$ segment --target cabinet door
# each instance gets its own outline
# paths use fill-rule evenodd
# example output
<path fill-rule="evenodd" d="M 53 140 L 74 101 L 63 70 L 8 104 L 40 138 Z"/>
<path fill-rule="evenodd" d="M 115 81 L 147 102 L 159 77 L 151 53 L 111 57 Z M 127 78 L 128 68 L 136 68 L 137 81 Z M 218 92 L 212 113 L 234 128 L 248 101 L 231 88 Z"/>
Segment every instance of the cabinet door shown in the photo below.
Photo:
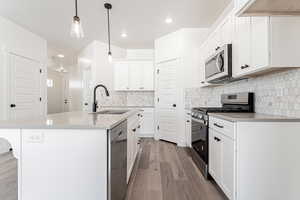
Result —
<path fill-rule="evenodd" d="M 128 63 L 124 62 L 118 62 L 114 64 L 114 89 L 118 91 L 127 90 L 131 89 L 129 87 L 128 78 L 129 80 L 129 67 Z"/>
<path fill-rule="evenodd" d="M 234 154 L 235 156 L 234 147 L 234 141 L 231 139 L 225 136 L 223 136 L 219 139 L 221 139 L 221 148 L 222 156 L 221 154 L 222 178 L 222 186 L 221 186 L 224 192 L 227 196 L 229 199 L 233 199 L 234 189 Z"/>
<path fill-rule="evenodd" d="M 187 113 L 186 111 L 185 124 L 185 128 L 186 138 L 187 146 L 190 147 L 191 147 L 191 113 L 189 110 Z"/>
<path fill-rule="evenodd" d="M 142 85 L 143 67 L 143 63 L 141 62 L 130 62 L 129 67 L 129 84 L 130 90 L 138 90 L 142 89 Z"/>
<path fill-rule="evenodd" d="M 234 26 L 232 18 L 232 15 L 229 15 L 221 25 L 220 28 L 221 46 L 225 45 L 226 44 L 231 44 L 233 39 L 233 34 Z"/>
<path fill-rule="evenodd" d="M 269 37 L 269 17 L 252 17 L 251 20 L 251 68 L 251 72 L 253 69 L 253 71 L 260 68 L 265 67 L 269 65 L 269 40 L 268 35 Z"/>
<path fill-rule="evenodd" d="M 141 76 L 142 80 L 142 85 L 140 87 L 141 90 L 145 90 L 149 91 L 154 90 L 154 67 L 153 62 L 144 62 L 142 65 L 142 72 Z"/>
<path fill-rule="evenodd" d="M 221 162 L 221 135 L 214 130 L 213 129 L 209 129 L 210 136 L 209 137 L 209 172 L 210 174 L 219 185 L 221 185 L 221 167 L 222 169 Z"/>
<path fill-rule="evenodd" d="M 211 38 L 212 42 L 211 40 L 211 46 L 212 50 L 211 48 L 212 53 L 222 46 L 221 39 L 221 30 L 219 26 L 212 35 Z"/>
<path fill-rule="evenodd" d="M 156 40 L 155 41 L 155 62 L 158 63 L 169 60 L 174 59 L 178 57 L 179 48 L 179 32 L 177 31 L 162 37 Z"/>
<path fill-rule="evenodd" d="M 145 108 L 144 112 L 141 113 L 142 117 L 141 118 L 141 129 L 139 133 L 139 137 L 153 137 L 154 135 L 155 130 L 154 129 L 154 110 L 152 109 L 146 110 Z"/>
<path fill-rule="evenodd" d="M 233 67 L 233 74 L 234 76 L 238 76 L 250 70 L 251 66 L 251 18 L 249 17 L 239 17 L 241 18 L 236 18 L 236 38 L 237 36 L 236 42 L 237 54 L 234 55 L 238 57 L 238 61 L 237 63 L 238 64 Z"/>
<path fill-rule="evenodd" d="M 133 155 L 132 157 L 133 153 L 132 154 L 133 150 L 133 132 L 131 128 L 132 127 L 128 127 L 127 132 L 127 181 L 128 183 L 131 173 L 131 168 L 132 170 L 131 164 L 132 166 Z"/>

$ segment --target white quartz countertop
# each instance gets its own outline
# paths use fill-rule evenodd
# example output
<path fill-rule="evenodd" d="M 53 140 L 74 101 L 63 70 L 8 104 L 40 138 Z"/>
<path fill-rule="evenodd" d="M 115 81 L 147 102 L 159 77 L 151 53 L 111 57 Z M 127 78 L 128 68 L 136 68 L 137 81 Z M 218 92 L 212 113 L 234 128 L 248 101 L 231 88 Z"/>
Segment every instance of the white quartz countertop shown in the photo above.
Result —
<path fill-rule="evenodd" d="M 68 112 L 56 114 L 50 114 L 45 117 L 41 118 L 24 120 L 16 120 L 0 121 L 0 129 L 111 129 L 117 125 L 131 116 L 138 113 L 141 110 L 137 109 L 129 109 L 127 113 L 121 114 L 104 114 L 90 113 L 82 111 L 74 112 Z M 103 109 L 99 111 L 106 110 L 107 109 Z"/>
<path fill-rule="evenodd" d="M 281 116 L 274 115 L 270 115 L 254 113 L 209 113 L 209 116 L 222 119 L 233 122 L 300 122 L 300 118 L 292 118 Z"/>

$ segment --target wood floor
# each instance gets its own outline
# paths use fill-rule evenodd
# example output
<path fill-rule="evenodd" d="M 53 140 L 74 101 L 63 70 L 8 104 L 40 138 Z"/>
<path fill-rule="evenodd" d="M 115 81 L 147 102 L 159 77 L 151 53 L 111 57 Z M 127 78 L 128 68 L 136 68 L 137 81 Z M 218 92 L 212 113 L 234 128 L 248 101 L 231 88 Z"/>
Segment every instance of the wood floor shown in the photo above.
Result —
<path fill-rule="evenodd" d="M 226 199 L 222 193 L 218 190 L 212 182 L 204 179 L 204 178 L 194 164 L 188 152 L 185 148 L 179 148 L 173 144 L 161 141 L 155 141 L 151 139 L 144 139 L 142 142 L 142 149 L 136 163 L 128 188 L 127 196 L 126 200 L 222 200 Z"/>

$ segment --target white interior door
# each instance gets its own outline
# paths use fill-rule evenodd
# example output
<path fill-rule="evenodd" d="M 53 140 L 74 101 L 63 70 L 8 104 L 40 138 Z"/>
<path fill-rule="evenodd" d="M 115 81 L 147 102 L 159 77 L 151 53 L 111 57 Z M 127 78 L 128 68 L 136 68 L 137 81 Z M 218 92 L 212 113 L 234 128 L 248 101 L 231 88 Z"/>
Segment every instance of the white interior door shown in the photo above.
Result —
<path fill-rule="evenodd" d="M 23 57 L 12 54 L 9 54 L 9 100 L 9 119 L 27 119 L 36 117 L 41 114 L 41 108 L 40 95 L 41 91 L 40 80 L 40 71 L 41 65 L 39 62 Z"/>
<path fill-rule="evenodd" d="M 89 113 L 92 109 L 92 93 L 93 91 L 92 84 L 91 67 L 88 67 L 83 69 L 83 111 L 88 111 Z"/>
<path fill-rule="evenodd" d="M 63 80 L 63 112 L 69 112 L 70 109 L 69 104 L 70 106 L 69 90 L 69 82 L 68 78 L 64 77 Z"/>
<path fill-rule="evenodd" d="M 173 60 L 159 64 L 158 63 L 157 69 L 159 70 L 157 73 L 157 101 L 157 106 L 156 112 L 159 138 L 168 141 L 172 142 L 177 143 L 178 131 L 178 110 L 177 108 L 178 96 L 177 79 L 176 69 L 178 65 L 178 60 Z"/>

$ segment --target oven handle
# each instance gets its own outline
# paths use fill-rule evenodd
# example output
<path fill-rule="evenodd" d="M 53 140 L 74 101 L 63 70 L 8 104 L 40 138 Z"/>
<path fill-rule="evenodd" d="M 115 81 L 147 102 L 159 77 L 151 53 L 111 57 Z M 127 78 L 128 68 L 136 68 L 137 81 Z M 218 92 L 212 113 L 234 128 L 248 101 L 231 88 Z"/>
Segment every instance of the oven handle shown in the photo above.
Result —
<path fill-rule="evenodd" d="M 193 121 L 204 124 L 205 125 L 207 125 L 207 122 L 204 120 L 203 120 L 192 118 L 192 122 Z"/>

